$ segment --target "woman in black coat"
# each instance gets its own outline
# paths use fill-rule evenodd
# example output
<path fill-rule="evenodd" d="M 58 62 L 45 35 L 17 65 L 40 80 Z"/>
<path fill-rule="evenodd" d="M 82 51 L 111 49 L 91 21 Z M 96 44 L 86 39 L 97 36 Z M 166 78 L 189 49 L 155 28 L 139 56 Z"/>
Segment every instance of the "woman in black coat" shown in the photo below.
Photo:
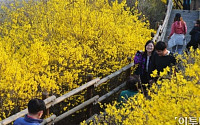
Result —
<path fill-rule="evenodd" d="M 191 45 L 195 51 L 198 47 L 200 43 L 200 20 L 197 20 L 194 27 L 193 28 L 190 32 L 191 38 L 190 42 L 188 43 L 186 47 L 189 52 Z"/>

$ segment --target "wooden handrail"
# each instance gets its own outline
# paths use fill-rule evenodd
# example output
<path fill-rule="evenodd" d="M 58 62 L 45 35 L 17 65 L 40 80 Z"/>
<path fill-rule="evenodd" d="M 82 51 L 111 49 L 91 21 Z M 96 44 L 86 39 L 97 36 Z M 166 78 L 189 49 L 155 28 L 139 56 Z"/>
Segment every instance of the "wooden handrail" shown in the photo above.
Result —
<path fill-rule="evenodd" d="M 25 115 L 28 113 L 28 109 L 27 108 L 17 113 L 16 114 L 9 117 L 0 122 L 0 125 L 5 125 L 10 123 L 16 120 L 16 119 Z M 55 97 L 54 95 L 44 100 L 45 104 L 48 105 L 46 104 L 50 103 L 56 99 L 56 95 Z"/>
<path fill-rule="evenodd" d="M 126 82 L 124 82 L 124 83 L 120 85 L 111 91 L 104 95 L 99 98 L 99 95 L 97 95 L 94 97 L 86 101 L 81 104 L 70 110 L 55 118 L 55 115 L 53 115 L 50 117 L 44 120 L 41 124 L 42 125 L 44 125 L 51 122 L 51 123 L 55 123 L 70 115 L 79 110 L 85 107 L 93 102 L 94 104 L 98 104 L 97 103 L 102 101 L 107 98 L 111 95 L 118 91 L 125 86 Z M 51 103 L 46 106 L 49 107 L 50 107 Z M 128 66 L 131 64 L 127 65 Z M 126 66 L 125 69 L 127 68 Z"/>
<path fill-rule="evenodd" d="M 106 82 L 108 80 L 118 75 L 124 71 L 125 71 L 135 65 L 134 64 L 133 62 L 127 65 L 121 69 L 103 78 L 94 85 L 96 87 L 97 87 L 101 84 Z"/>
<path fill-rule="evenodd" d="M 97 114 L 95 114 L 89 118 L 85 121 L 87 124 L 91 121 L 96 117 L 99 115 Z"/>
<path fill-rule="evenodd" d="M 160 24 L 155 35 L 153 39 L 153 42 L 157 41 L 157 39 L 158 39 L 161 28 L 161 26 Z"/>
<path fill-rule="evenodd" d="M 169 0 L 167 7 L 167 10 L 165 18 L 162 25 L 159 25 L 159 27 L 156 34 L 153 39 L 154 42 L 157 42 L 161 40 L 163 41 L 166 33 L 168 23 L 171 13 L 173 5 L 173 4 L 172 0 Z"/>
<path fill-rule="evenodd" d="M 81 104 L 70 110 L 55 118 L 55 116 L 54 115 L 44 120 L 41 124 L 41 125 L 45 125 L 45 124 L 50 122 L 50 124 L 55 123 L 70 115 L 79 110 L 83 108 L 92 103 L 94 103 L 96 105 L 97 103 L 102 101 L 118 91 L 126 85 L 126 82 L 122 83 L 122 84 L 118 86 L 114 89 L 111 91 L 100 97 L 98 96 L 100 95 L 97 95 L 94 97 L 86 101 Z"/>
<path fill-rule="evenodd" d="M 135 65 L 133 64 L 135 63 L 130 63 L 130 64 L 115 72 L 101 79 L 99 78 L 97 78 L 67 93 L 57 98 L 54 96 L 52 96 L 46 99 L 45 102 L 47 108 L 59 103 L 73 95 L 76 94 L 84 89 L 85 89 L 93 85 L 95 86 L 93 87 L 97 87 L 101 84 L 104 83 L 110 79 L 118 75 L 124 71 L 125 71 Z M 124 83 L 114 89 L 106 94 L 100 97 L 100 99 L 98 95 L 86 101 L 72 109 L 57 117 L 54 115 L 44 120 L 44 121 L 42 124 L 50 123 L 49 122 L 53 121 L 54 123 L 57 122 L 62 119 L 77 111 L 86 106 L 92 103 L 96 100 L 99 102 L 103 101 L 105 99 L 111 95 L 116 92 L 121 88 L 125 86 L 126 83 L 124 81 Z M 156 34 L 153 39 L 154 42 L 162 40 L 163 41 L 165 36 L 166 30 L 173 5 L 172 0 L 169 0 L 169 3 L 168 3 L 166 15 L 162 25 L 159 25 L 159 27 Z M 0 125 L 3 125 L 8 124 L 12 122 L 18 118 L 23 116 L 28 113 L 28 110 L 26 109 L 14 115 L 9 117 L 6 119 L 0 122 Z"/>
<path fill-rule="evenodd" d="M 95 100 L 96 102 L 99 97 L 99 95 L 97 95 L 92 98 L 86 101 L 81 104 L 66 112 L 55 118 L 55 120 L 53 120 L 50 124 L 56 123 L 57 122 L 70 115 L 83 108 L 90 104 L 95 102 Z M 44 125 L 45 123 L 44 122 L 40 125 Z"/>
<path fill-rule="evenodd" d="M 44 120 L 42 124 L 42 125 L 46 124 L 50 122 L 50 124 L 53 123 L 55 123 L 66 117 L 79 110 L 85 107 L 93 102 L 95 102 L 92 104 L 97 104 L 97 103 L 102 101 L 107 98 L 113 94 L 118 91 L 125 86 L 126 82 L 123 83 L 111 91 L 107 93 L 99 98 L 99 95 L 97 95 L 91 99 L 86 101 L 72 109 L 55 118 L 55 116 L 52 116 L 47 119 Z M 101 79 L 97 78 L 81 86 L 86 86 L 81 88 L 82 91 L 82 89 L 87 88 L 92 85 L 95 85 L 93 86 L 97 87 L 101 84 L 112 78 L 129 69 L 133 66 L 134 66 L 134 63 L 131 63 L 127 65 L 126 66 L 110 75 L 109 75 L 106 77 Z M 65 96 L 63 97 L 67 98 L 65 97 L 70 97 L 72 94 L 69 93 L 79 92 L 81 92 L 77 90 L 79 89 L 77 88 L 62 96 L 61 97 Z M 62 101 L 61 99 L 57 99 L 53 102 L 48 104 L 47 107 L 47 108 L 56 104 Z M 89 83 L 90 83 L 92 84 L 89 85 L 85 85 Z M 89 101 L 90 103 L 87 102 Z M 80 87 L 79 88 L 80 90 Z M 72 92 L 73 91 L 75 92 Z"/>
<path fill-rule="evenodd" d="M 172 0 L 170 0 L 168 6 L 167 7 L 167 11 L 163 24 L 161 28 L 162 33 L 161 34 L 161 41 L 164 41 L 165 36 L 167 28 L 167 27 L 171 13 L 173 4 Z"/>
<path fill-rule="evenodd" d="M 111 91 L 102 96 L 97 100 L 99 101 L 95 103 L 97 103 L 102 101 L 110 96 L 121 89 L 121 88 L 125 87 L 126 83 L 125 81 L 124 83 L 123 83 Z"/>
<path fill-rule="evenodd" d="M 93 85 L 101 79 L 99 78 L 97 78 L 93 80 L 73 90 L 68 93 L 67 93 L 63 95 L 58 98 L 57 99 L 55 95 L 54 97 L 54 95 L 44 100 L 47 109 L 56 104 L 59 103 L 69 97 L 81 91 L 86 88 L 88 88 L 88 87 Z M 25 115 L 28 113 L 28 109 L 24 109 L 26 110 L 22 110 L 21 112 L 16 113 L 16 114 L 9 117 L 0 122 L 0 125 L 5 125 L 10 123 L 16 120 L 16 119 Z"/>
<path fill-rule="evenodd" d="M 50 122 L 55 120 L 56 119 L 56 115 L 54 113 L 51 117 L 44 119 L 42 123 L 40 124 L 43 125 L 44 125 Z"/>
<path fill-rule="evenodd" d="M 56 100 L 52 102 L 51 105 L 48 105 L 47 108 L 49 108 L 49 106 L 54 106 L 54 105 L 59 103 L 67 98 L 68 98 L 73 95 L 83 90 L 84 89 L 88 88 L 88 87 L 93 85 L 99 81 L 100 79 L 101 78 L 97 78 L 93 80 L 75 89 L 59 97 L 55 99 Z"/>

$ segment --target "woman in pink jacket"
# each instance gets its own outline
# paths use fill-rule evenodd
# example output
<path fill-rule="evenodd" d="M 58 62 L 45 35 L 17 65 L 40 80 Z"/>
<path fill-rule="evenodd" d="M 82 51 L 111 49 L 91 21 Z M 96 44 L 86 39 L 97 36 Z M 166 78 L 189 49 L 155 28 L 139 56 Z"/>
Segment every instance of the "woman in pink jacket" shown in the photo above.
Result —
<path fill-rule="evenodd" d="M 185 36 L 187 32 L 187 28 L 186 24 L 183 20 L 180 13 L 176 13 L 173 24 L 172 24 L 171 28 L 171 32 L 168 38 L 171 39 L 168 42 L 168 48 L 172 48 L 172 52 L 174 53 L 178 52 L 179 55 L 180 53 L 181 55 L 183 46 L 185 43 Z"/>

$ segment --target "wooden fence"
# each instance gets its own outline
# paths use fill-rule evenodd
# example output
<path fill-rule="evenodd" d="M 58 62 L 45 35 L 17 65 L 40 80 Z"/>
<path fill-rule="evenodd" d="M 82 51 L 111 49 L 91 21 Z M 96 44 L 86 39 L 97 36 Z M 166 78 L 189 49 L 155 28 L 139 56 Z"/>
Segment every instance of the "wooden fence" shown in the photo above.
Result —
<path fill-rule="evenodd" d="M 171 0 L 168 1 L 167 9 L 166 13 L 165 18 L 162 24 L 160 25 L 159 26 L 155 35 L 153 39 L 154 42 L 160 41 L 164 41 L 165 36 L 167 28 L 168 23 L 171 13 L 173 5 L 173 1 Z"/>
<path fill-rule="evenodd" d="M 92 114 L 93 106 L 94 105 L 98 104 L 98 102 L 101 102 L 115 93 L 125 86 L 126 82 L 124 82 L 109 92 L 101 96 L 99 95 L 93 95 L 94 93 L 94 89 L 111 79 L 117 76 L 123 72 L 126 72 L 126 77 L 130 76 L 131 72 L 131 67 L 135 66 L 134 65 L 134 63 L 131 63 L 131 58 L 128 58 L 129 62 L 129 64 L 121 69 L 101 79 L 99 78 L 92 79 L 92 77 L 90 74 L 88 77 L 88 82 L 85 84 L 57 98 L 54 95 L 44 100 L 46 105 L 47 110 L 48 109 L 74 95 L 84 90 L 85 89 L 87 89 L 87 98 L 89 99 L 64 113 L 58 116 L 57 116 L 54 114 L 49 117 L 42 122 L 42 125 L 47 124 L 51 124 L 56 123 L 61 120 L 74 113 L 79 110 L 84 108 L 87 107 L 87 116 L 93 116 L 87 120 L 89 120 L 98 114 Z M 168 4 L 167 9 L 166 15 L 162 25 L 159 25 L 159 27 L 156 34 L 153 39 L 154 43 L 156 41 L 164 40 L 165 35 L 169 18 L 170 16 L 173 4 L 172 0 L 169 0 Z M 2 121 L 0 121 L 0 125 L 5 125 L 11 123 L 17 119 L 18 118 L 23 116 L 28 113 L 28 110 L 26 109 L 22 111 L 5 119 Z"/>
<path fill-rule="evenodd" d="M 42 124 L 43 125 L 48 123 L 53 124 L 51 123 L 55 123 L 70 115 L 83 108 L 84 108 L 89 105 L 92 104 L 96 105 L 97 103 L 102 101 L 110 96 L 125 86 L 125 83 L 122 84 L 111 91 L 100 97 L 99 95 L 92 96 L 93 94 L 94 88 L 95 88 L 111 79 L 112 78 L 120 74 L 125 71 L 126 71 L 127 78 L 129 76 L 130 76 L 131 71 L 131 67 L 135 66 L 134 65 L 134 63 L 130 63 L 130 64 L 117 71 L 106 77 L 101 79 L 100 78 L 96 78 L 92 80 L 92 76 L 88 76 L 89 80 L 87 83 L 57 98 L 54 95 L 44 100 L 46 105 L 46 107 L 47 109 L 54 106 L 55 105 L 83 90 L 86 89 L 87 89 L 87 95 L 89 99 L 86 101 L 77 106 L 62 114 L 58 116 L 54 115 L 54 114 L 50 117 L 44 120 Z M 18 118 L 23 116 L 28 113 L 28 110 L 26 109 L 9 117 L 0 122 L 0 125 L 5 125 L 10 123 L 14 121 Z M 87 112 L 89 113 L 88 116 L 91 116 L 92 114 L 92 105 L 88 107 Z"/>

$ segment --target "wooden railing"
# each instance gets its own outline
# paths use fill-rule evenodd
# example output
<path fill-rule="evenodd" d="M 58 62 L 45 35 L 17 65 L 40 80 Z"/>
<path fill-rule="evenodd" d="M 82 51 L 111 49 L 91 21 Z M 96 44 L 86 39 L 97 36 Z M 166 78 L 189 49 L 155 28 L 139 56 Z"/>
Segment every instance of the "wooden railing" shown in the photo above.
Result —
<path fill-rule="evenodd" d="M 157 30 L 157 33 L 155 35 L 153 39 L 154 42 L 163 41 L 164 41 L 165 36 L 167 28 L 168 23 L 171 13 L 173 5 L 173 4 L 172 0 L 169 0 L 167 7 L 167 9 L 164 21 L 163 22 L 161 26 L 160 24 Z"/>
<path fill-rule="evenodd" d="M 115 88 L 109 92 L 101 96 L 97 95 L 96 95 L 92 97 L 88 100 L 84 102 L 70 110 L 56 117 L 53 115 L 47 119 L 45 119 L 41 125 L 43 125 L 47 123 L 51 124 L 56 123 L 61 120 L 72 114 L 81 109 L 86 107 L 87 106 L 91 104 L 95 105 L 99 103 L 97 102 L 101 102 L 105 99 L 109 97 L 113 94 L 115 93 L 125 86 L 126 82 L 123 83 Z M 135 66 L 134 65 L 134 63 L 130 63 L 130 64 L 115 72 L 110 75 L 103 78 L 102 79 L 96 78 L 94 82 L 94 80 L 92 80 L 93 82 L 90 81 L 91 84 L 88 86 L 87 84 L 89 83 L 84 84 L 85 87 L 82 87 L 82 86 L 68 93 L 70 93 L 76 90 L 76 92 L 79 92 L 84 89 L 83 88 L 87 89 L 88 92 L 93 91 L 94 91 L 95 88 L 111 79 L 125 71 L 126 71 L 127 78 L 129 76 L 130 76 L 131 71 L 131 67 Z M 92 106 L 88 108 L 87 111 L 90 114 L 87 116 L 91 116 L 93 115 L 90 111 L 92 110 L 93 106 Z M 66 99 L 67 96 L 63 96 L 63 100 Z M 91 95 L 91 93 L 88 94 Z M 54 104 L 54 103 L 55 102 L 51 103 Z M 92 89 L 94 90 L 91 90 Z M 53 121 L 50 121 L 51 120 Z"/>
<path fill-rule="evenodd" d="M 52 124 L 57 122 L 70 115 L 83 108 L 84 108 L 89 105 L 93 104 L 95 105 L 107 98 L 125 86 L 125 82 L 117 87 L 111 91 L 101 96 L 97 95 L 96 95 L 92 97 L 90 96 L 93 94 L 90 92 L 94 91 L 95 88 L 111 79 L 125 71 L 126 71 L 127 78 L 129 76 L 130 76 L 131 71 L 131 67 L 135 66 L 134 65 L 134 63 L 130 63 L 130 59 L 129 62 L 130 64 L 115 72 L 104 78 L 100 79 L 101 78 L 96 78 L 92 80 L 90 76 L 90 81 L 83 85 L 57 98 L 54 95 L 44 100 L 47 109 L 54 106 L 55 105 L 76 94 L 80 92 L 85 89 L 87 89 L 87 96 L 92 98 L 89 99 L 77 106 L 62 114 L 58 116 L 54 115 L 54 114 L 50 117 L 44 120 L 42 124 L 43 125 L 48 123 Z M 22 111 L 5 119 L 2 121 L 0 121 L 0 125 L 5 125 L 10 123 L 14 121 L 18 118 L 23 116 L 28 113 L 28 110 L 26 109 Z M 92 116 L 92 114 L 90 111 L 92 110 L 92 106 L 87 109 L 87 112 L 91 113 L 87 116 Z"/>
<path fill-rule="evenodd" d="M 94 115 L 91 113 L 92 107 L 93 109 L 92 105 L 95 105 L 99 103 L 97 102 L 101 102 L 110 96 L 118 91 L 125 86 L 126 82 L 124 82 L 109 92 L 101 96 L 97 95 L 93 95 L 93 93 L 94 89 L 98 87 L 100 85 L 117 76 L 123 72 L 126 71 L 126 75 L 127 77 L 130 76 L 131 72 L 131 67 L 135 66 L 134 65 L 134 63 L 131 63 L 131 59 L 132 58 L 127 59 L 129 60 L 130 64 L 129 64 L 121 69 L 101 79 L 100 78 L 96 78 L 92 80 L 92 77 L 89 78 L 89 82 L 57 98 L 54 95 L 44 100 L 46 105 L 46 107 L 47 109 L 54 106 L 55 105 L 78 93 L 85 89 L 87 89 L 87 94 L 88 100 L 87 100 L 79 105 L 62 114 L 58 116 L 57 116 L 54 114 L 48 118 L 43 120 L 42 125 L 49 123 L 47 124 L 52 124 L 57 122 L 63 119 L 79 110 L 85 108 L 87 105 L 88 109 L 87 107 L 88 116 L 90 116 L 92 117 L 87 120 L 94 118 L 93 117 L 97 115 L 97 114 Z M 167 7 L 167 10 L 165 18 L 162 25 L 159 25 L 159 27 L 156 34 L 153 39 L 154 42 L 162 40 L 163 41 L 165 36 L 168 23 L 172 9 L 173 4 L 172 0 L 169 0 Z M 2 121 L 0 121 L 0 125 L 5 125 L 10 123 L 14 121 L 18 118 L 23 116 L 28 113 L 28 110 L 26 109 L 22 111 L 5 119 Z"/>
<path fill-rule="evenodd" d="M 10 123 L 16 120 L 16 119 L 25 115 L 28 113 L 28 109 L 24 109 L 26 110 L 22 110 L 21 112 L 16 113 L 16 114 L 9 117 L 0 122 L 0 125 L 5 125 Z M 45 104 L 48 105 L 48 104 L 53 102 L 56 98 L 57 97 L 53 95 L 53 96 L 50 97 L 44 100 Z"/>

